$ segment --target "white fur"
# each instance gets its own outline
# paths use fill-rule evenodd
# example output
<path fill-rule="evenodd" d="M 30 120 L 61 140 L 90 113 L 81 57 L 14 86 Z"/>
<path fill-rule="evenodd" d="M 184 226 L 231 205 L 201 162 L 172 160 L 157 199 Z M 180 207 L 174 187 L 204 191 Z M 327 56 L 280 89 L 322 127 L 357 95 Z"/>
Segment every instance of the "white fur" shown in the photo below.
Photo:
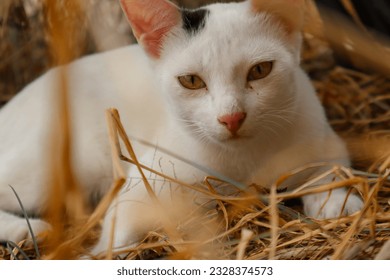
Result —
<path fill-rule="evenodd" d="M 131 46 L 81 59 L 68 66 L 74 147 L 74 169 L 88 197 L 106 193 L 112 179 L 112 170 L 104 110 L 110 107 L 118 108 L 126 130 L 131 134 L 238 181 L 268 186 L 285 172 L 309 163 L 326 162 L 349 165 L 348 155 L 343 143 L 328 125 L 324 112 L 308 78 L 299 66 L 300 34 L 288 39 L 280 24 L 267 14 L 254 15 L 249 9 L 248 2 L 236 4 L 216 4 L 208 7 L 211 12 L 204 30 L 194 37 L 190 36 L 178 25 L 165 40 L 160 59 L 150 61 L 138 45 Z M 15 188 L 29 212 L 39 215 L 48 199 L 46 189 L 49 156 L 47 151 L 53 104 L 57 88 L 56 77 L 60 67 L 49 72 L 28 86 L 0 111 L 0 238 L 17 241 L 26 236 L 26 226 L 22 219 L 7 213 L 21 213 L 18 204 L 8 184 Z M 109 243 L 113 214 L 117 215 L 114 246 L 118 247 L 133 243 L 147 229 L 153 217 L 137 218 L 136 211 L 146 211 L 150 202 L 144 188 L 139 185 L 139 173 L 130 167 L 128 182 L 104 219 L 102 236 L 94 250 L 95 254 L 105 250 Z M 190 183 L 200 181 L 206 174 L 157 150 L 134 142 L 136 151 L 141 162 Z M 345 197 L 345 189 L 334 192 L 328 201 L 326 193 L 303 198 L 306 213 L 314 217 L 329 218 L 338 216 Z M 240 139 L 230 139 L 230 132 L 218 122 L 218 116 L 244 110 L 248 115 L 239 132 Z M 248 83 L 246 79 L 249 69 L 257 62 L 273 60 L 274 64 L 271 74 L 264 79 Z M 197 73 L 207 84 L 207 89 L 189 91 L 178 84 L 176 76 L 180 75 Z M 344 215 L 361 209 L 361 200 L 352 195 L 346 204 Z M 153 184 L 159 194 L 163 189 L 163 183 Z M 47 227 L 40 224 L 36 226 L 36 233 Z M 15 229 L 10 229 L 10 221 Z"/>

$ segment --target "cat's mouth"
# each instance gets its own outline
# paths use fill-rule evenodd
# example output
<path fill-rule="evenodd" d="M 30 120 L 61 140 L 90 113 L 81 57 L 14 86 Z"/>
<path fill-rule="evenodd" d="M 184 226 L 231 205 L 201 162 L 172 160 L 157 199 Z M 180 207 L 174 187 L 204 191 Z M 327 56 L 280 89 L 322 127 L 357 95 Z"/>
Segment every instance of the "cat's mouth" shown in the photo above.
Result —
<path fill-rule="evenodd" d="M 238 140 L 244 137 L 240 136 L 242 135 L 237 134 L 233 134 L 227 139 L 233 141 Z"/>
<path fill-rule="evenodd" d="M 236 133 L 226 133 L 214 134 L 210 133 L 208 136 L 209 140 L 210 140 L 216 144 L 218 144 L 224 146 L 231 146 L 242 145 L 246 142 L 247 142 L 254 138 L 254 136 L 246 134 L 247 133 L 242 132 L 238 132 Z"/>
<path fill-rule="evenodd" d="M 236 134 L 232 134 L 225 138 L 220 141 L 224 143 L 234 142 L 243 141 L 247 140 L 251 138 L 250 136 L 242 135 L 235 133 Z"/>

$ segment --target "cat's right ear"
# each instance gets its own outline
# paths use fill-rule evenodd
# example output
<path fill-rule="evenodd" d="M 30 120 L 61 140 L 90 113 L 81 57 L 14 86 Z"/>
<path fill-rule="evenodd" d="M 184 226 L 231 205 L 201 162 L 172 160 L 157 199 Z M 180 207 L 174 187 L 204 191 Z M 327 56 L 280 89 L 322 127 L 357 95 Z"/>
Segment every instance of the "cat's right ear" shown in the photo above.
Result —
<path fill-rule="evenodd" d="M 278 18 L 282 22 L 286 29 L 289 34 L 296 32 L 300 32 L 303 26 L 305 5 L 305 0 L 250 0 L 252 8 L 255 12 L 266 12 L 272 14 Z"/>
<path fill-rule="evenodd" d="M 166 0 L 120 0 L 121 6 L 132 28 L 133 32 L 139 43 L 151 57 L 157 59 L 160 57 L 163 40 L 166 35 L 177 25 L 181 23 L 181 14 L 179 8 L 172 3 Z"/>

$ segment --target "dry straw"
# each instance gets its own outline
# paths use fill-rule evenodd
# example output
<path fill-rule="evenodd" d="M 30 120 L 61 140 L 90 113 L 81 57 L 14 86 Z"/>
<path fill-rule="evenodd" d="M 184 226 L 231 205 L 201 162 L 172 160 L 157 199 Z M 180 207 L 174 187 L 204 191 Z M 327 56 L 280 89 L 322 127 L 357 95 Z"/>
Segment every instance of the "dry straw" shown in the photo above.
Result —
<path fill-rule="evenodd" d="M 70 155 L 72 145 L 67 101 L 66 72 L 60 73 L 59 82 L 62 86 L 58 96 L 58 103 L 52 105 L 58 109 L 57 126 L 62 129 L 52 131 L 53 159 L 50 191 L 54 194 L 46 218 L 53 223 L 53 230 L 42 237 L 44 241 L 39 244 L 43 259 L 71 259 L 80 257 L 142 259 L 160 258 L 177 259 L 389 259 L 390 221 L 390 148 L 389 144 L 390 130 L 390 85 L 388 67 L 384 62 L 389 53 L 382 42 L 366 44 L 368 34 L 338 19 L 329 20 L 329 12 L 325 17 L 325 29 L 313 2 L 308 1 L 309 5 L 305 42 L 302 65 L 310 75 L 334 128 L 346 139 L 351 151 L 355 169 L 330 165 L 327 171 L 292 191 L 279 191 L 278 186 L 281 182 L 314 166 L 305 166 L 281 177 L 268 191 L 261 186 L 251 185 L 245 191 L 238 188 L 230 195 L 219 194 L 215 184 L 228 184 L 214 177 L 205 178 L 204 183 L 193 186 L 169 177 L 140 163 L 132 148 L 132 143 L 121 125 L 119 114 L 114 108 L 106 112 L 112 149 L 113 181 L 110 190 L 94 210 L 90 211 L 83 198 L 80 186 L 73 176 Z M 109 248 L 106 254 L 98 256 L 88 256 L 88 248 L 98 239 L 101 220 L 125 181 L 125 173 L 122 167 L 122 160 L 139 170 L 145 187 L 158 209 L 160 224 L 137 245 L 127 248 Z M 354 215 L 327 220 L 316 220 L 303 216 L 301 204 L 295 200 L 306 194 L 339 188 L 348 185 L 353 192 L 360 194 L 364 201 L 364 208 Z M 50 20 L 47 35 L 49 39 L 51 52 L 57 63 L 64 63 L 78 55 L 64 34 L 72 34 L 59 14 L 68 11 L 68 19 L 83 18 L 88 2 L 70 1 L 63 7 L 64 2 L 46 0 L 45 4 L 47 16 Z M 207 211 L 201 203 L 190 210 L 180 205 L 175 211 L 167 211 L 166 207 L 154 193 L 148 178 L 144 175 L 145 171 L 154 173 L 157 178 L 210 198 L 217 206 Z M 0 258 L 37 258 L 31 242 L 25 241 L 10 249 L 0 245 Z M 342 68 L 334 60 L 328 42 L 343 50 L 354 64 L 372 72 Z M 308 189 L 310 184 L 330 175 L 338 177 L 336 182 Z M 184 212 L 182 219 L 175 219 L 177 212 Z M 354 13 L 348 1 L 341 1 Z M 113 226 L 112 236 L 116 233 Z"/>

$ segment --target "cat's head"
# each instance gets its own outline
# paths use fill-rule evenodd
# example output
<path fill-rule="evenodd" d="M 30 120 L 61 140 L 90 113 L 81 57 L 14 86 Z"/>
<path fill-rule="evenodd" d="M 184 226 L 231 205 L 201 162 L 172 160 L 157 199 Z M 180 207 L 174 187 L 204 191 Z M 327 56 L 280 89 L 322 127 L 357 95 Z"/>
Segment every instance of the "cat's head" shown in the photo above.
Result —
<path fill-rule="evenodd" d="M 225 4 L 213 4 L 197 10 L 189 10 L 181 9 L 166 0 L 121 0 L 121 4 L 139 42 L 151 59 L 156 70 L 156 80 L 160 81 L 162 94 L 165 94 L 178 125 L 182 125 L 196 137 L 207 142 L 216 143 L 226 146 L 236 146 L 248 141 L 275 137 L 279 137 L 293 121 L 293 114 L 296 101 L 295 74 L 299 70 L 303 0 L 249 0 L 243 3 Z"/>

